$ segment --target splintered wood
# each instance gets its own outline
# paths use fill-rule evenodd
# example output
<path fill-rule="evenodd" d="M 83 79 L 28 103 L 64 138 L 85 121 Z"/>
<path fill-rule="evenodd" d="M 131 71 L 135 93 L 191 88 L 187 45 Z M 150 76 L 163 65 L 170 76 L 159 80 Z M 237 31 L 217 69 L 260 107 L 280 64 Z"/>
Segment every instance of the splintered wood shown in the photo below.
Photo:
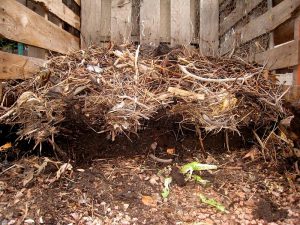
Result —
<path fill-rule="evenodd" d="M 239 132 L 240 127 L 250 125 L 254 127 L 271 125 L 279 116 L 283 114 L 282 99 L 286 92 L 283 87 L 276 85 L 264 68 L 248 64 L 238 59 L 204 57 L 196 51 L 180 48 L 175 48 L 164 54 L 157 56 L 157 50 L 149 46 L 136 47 L 129 45 L 111 46 L 107 49 L 92 47 L 86 50 L 77 51 L 70 54 L 51 58 L 45 69 L 39 72 L 32 78 L 17 84 L 5 87 L 0 117 L 0 122 L 12 125 L 19 125 L 20 129 L 18 133 L 21 138 L 34 139 L 37 144 L 47 140 L 53 144 L 55 135 L 65 132 L 64 126 L 85 130 L 90 129 L 98 133 L 108 133 L 113 141 L 118 134 L 137 133 L 144 125 L 146 120 L 155 120 L 173 116 L 177 119 L 180 125 L 189 125 L 209 131 L 217 132 L 223 129 Z M 7 96 L 17 96 L 16 102 L 9 107 L 4 104 Z"/>

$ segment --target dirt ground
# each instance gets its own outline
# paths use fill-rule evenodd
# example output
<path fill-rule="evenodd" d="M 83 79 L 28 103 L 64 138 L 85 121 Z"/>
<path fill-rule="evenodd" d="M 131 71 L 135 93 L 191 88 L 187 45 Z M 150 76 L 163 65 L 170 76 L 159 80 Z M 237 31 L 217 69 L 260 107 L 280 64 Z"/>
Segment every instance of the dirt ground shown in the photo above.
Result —
<path fill-rule="evenodd" d="M 161 128 L 161 125 L 149 125 L 147 129 L 140 133 L 139 137 L 134 136 L 119 138 L 113 143 L 103 136 L 93 133 L 73 131 L 77 136 L 61 138 L 58 142 L 61 147 L 73 160 L 60 161 L 53 155 L 49 157 L 22 156 L 17 160 L 11 161 L 3 159 L 0 165 L 0 225 L 18 224 L 153 224 L 300 224 L 300 207 L 299 178 L 294 169 L 294 161 L 280 156 L 283 149 L 274 147 L 272 157 L 259 149 L 249 140 L 234 136 L 230 136 L 229 145 L 230 153 L 224 146 L 224 134 L 206 138 L 204 144 L 207 151 L 206 157 L 200 153 L 198 138 L 191 132 L 180 133 Z M 218 165 L 218 170 L 202 171 L 199 175 L 210 182 L 206 185 L 202 185 L 193 181 L 184 182 L 177 168 L 191 162 L 196 162 Z M 203 203 L 200 199 L 200 194 L 213 199 L 225 206 L 225 211 L 223 212 L 208 204 Z M 171 175 L 172 179 L 169 196 L 164 199 L 161 194 L 164 186 L 164 179 Z M 157 162 L 150 157 L 151 153 L 162 159 L 173 159 L 169 164 Z"/>

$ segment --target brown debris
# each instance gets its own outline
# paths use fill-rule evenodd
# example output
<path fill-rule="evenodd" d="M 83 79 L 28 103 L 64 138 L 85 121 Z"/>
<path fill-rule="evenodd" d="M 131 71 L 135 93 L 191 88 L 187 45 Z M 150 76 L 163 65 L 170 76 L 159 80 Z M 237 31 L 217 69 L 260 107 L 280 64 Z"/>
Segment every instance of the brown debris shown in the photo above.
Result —
<path fill-rule="evenodd" d="M 251 65 L 237 59 L 215 58 L 207 58 L 200 55 L 196 51 L 179 48 L 169 51 L 165 56 L 154 57 L 139 48 L 132 46 L 119 46 L 108 49 L 93 47 L 50 59 L 46 70 L 32 78 L 7 89 L 4 98 L 14 93 L 18 100 L 9 108 L 2 107 L 0 121 L 5 124 L 20 125 L 19 136 L 26 139 L 34 139 L 37 145 L 50 138 L 54 143 L 54 136 L 63 130 L 64 123 L 79 124 L 98 133 L 108 132 L 112 141 L 120 133 L 137 133 L 142 126 L 144 121 L 153 119 L 158 111 L 163 111 L 165 116 L 180 116 L 182 124 L 191 124 L 207 131 L 213 131 L 217 132 L 223 129 L 238 131 L 240 127 L 252 125 L 256 126 L 267 125 L 277 120 L 278 116 L 283 113 L 281 98 L 285 95 L 283 87 L 277 85 L 263 76 L 265 72 L 264 68 Z"/>

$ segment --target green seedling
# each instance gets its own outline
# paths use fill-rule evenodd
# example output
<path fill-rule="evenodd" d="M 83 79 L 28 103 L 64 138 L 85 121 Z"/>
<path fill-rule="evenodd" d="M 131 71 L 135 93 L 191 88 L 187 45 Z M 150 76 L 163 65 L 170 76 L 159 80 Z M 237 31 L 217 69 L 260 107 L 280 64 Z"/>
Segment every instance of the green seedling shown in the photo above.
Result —
<path fill-rule="evenodd" d="M 201 194 L 199 194 L 200 200 L 204 203 L 216 208 L 218 210 L 222 212 L 228 212 L 225 207 L 226 206 L 224 206 L 220 203 L 214 199 L 212 198 L 210 199 Z"/>
<path fill-rule="evenodd" d="M 192 178 L 195 182 L 200 183 L 200 184 L 205 186 L 206 185 L 210 182 L 209 181 L 204 179 L 197 175 L 192 175 Z"/>
<path fill-rule="evenodd" d="M 203 164 L 196 162 L 190 162 L 192 163 L 185 164 L 185 165 L 181 167 L 180 171 L 182 172 L 180 173 L 187 174 L 189 178 L 191 178 L 194 171 L 212 170 L 217 169 L 217 167 L 216 165 L 204 164 Z"/>
<path fill-rule="evenodd" d="M 165 177 L 164 183 L 164 187 L 161 194 L 164 199 L 165 199 L 169 196 L 170 190 L 170 185 L 172 181 L 172 178 L 170 177 L 166 178 Z"/>

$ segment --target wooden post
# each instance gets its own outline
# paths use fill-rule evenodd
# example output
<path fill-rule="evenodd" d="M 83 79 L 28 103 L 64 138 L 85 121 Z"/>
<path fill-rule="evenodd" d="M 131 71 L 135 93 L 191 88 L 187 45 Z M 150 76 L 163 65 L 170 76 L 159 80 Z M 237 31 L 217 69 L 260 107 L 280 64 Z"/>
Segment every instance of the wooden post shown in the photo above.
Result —
<path fill-rule="evenodd" d="M 298 50 L 298 67 L 297 65 L 294 69 L 294 84 L 296 85 L 300 85 L 300 15 L 295 21 L 294 34 L 294 38 L 297 43 L 298 47 L 296 50 L 297 52 Z"/>
<path fill-rule="evenodd" d="M 160 39 L 160 0 L 153 0 L 149 1 L 141 1 L 140 12 L 140 40 L 141 44 L 151 44 L 155 46 L 159 45 Z"/>
<path fill-rule="evenodd" d="M 272 32 L 274 31 L 270 32 L 269 37 L 269 48 L 274 48 L 274 32 Z M 268 0 L 268 10 L 272 8 L 273 6 L 273 0 Z"/>
<path fill-rule="evenodd" d="M 112 0 L 111 7 L 111 40 L 117 43 L 117 44 L 126 43 L 130 42 L 131 38 L 132 26 L 132 1 L 130 0 L 128 1 Z"/>
<path fill-rule="evenodd" d="M 186 1 L 178 0 L 171 0 L 171 44 L 172 46 L 179 45 L 188 45 L 190 44 L 192 40 L 191 27 L 192 23 L 191 22 L 191 17 L 190 0 L 184 0 Z"/>
<path fill-rule="evenodd" d="M 200 0 L 200 27 L 199 42 L 199 46 L 200 52 L 204 55 L 210 56 L 215 55 L 218 53 L 219 43 L 219 1 L 217 0 Z"/>
<path fill-rule="evenodd" d="M 100 37 L 101 29 L 101 10 L 102 0 L 86 0 L 81 2 L 81 48 L 85 48 L 92 44 L 99 45 L 101 41 Z"/>

